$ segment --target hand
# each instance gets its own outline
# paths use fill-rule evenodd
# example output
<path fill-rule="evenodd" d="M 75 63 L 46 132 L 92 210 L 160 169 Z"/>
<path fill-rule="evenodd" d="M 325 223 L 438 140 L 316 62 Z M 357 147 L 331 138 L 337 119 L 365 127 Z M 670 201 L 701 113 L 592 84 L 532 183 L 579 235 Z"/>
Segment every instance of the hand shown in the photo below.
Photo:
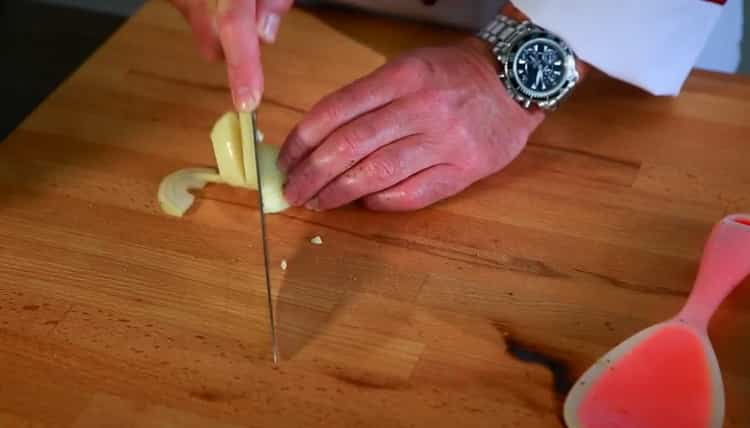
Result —
<path fill-rule="evenodd" d="M 507 165 L 521 152 L 530 134 L 542 121 L 544 113 L 526 111 L 513 100 L 498 79 L 491 54 L 481 41 L 470 39 L 460 45 L 418 50 L 381 67 L 373 73 L 324 98 L 306 115 L 287 138 L 279 158 L 279 167 L 288 173 L 285 195 L 289 203 L 317 210 L 332 209 L 360 199 L 368 209 L 393 211 L 418 209 L 458 193 L 474 182 L 498 171 Z"/>
<path fill-rule="evenodd" d="M 203 56 L 210 60 L 226 59 L 229 83 L 235 108 L 241 111 L 250 111 L 255 109 L 260 101 L 263 89 L 263 76 L 260 58 L 259 39 L 269 44 L 275 40 L 282 15 L 288 11 L 294 0 L 171 0 L 190 24 L 199 49 Z"/>

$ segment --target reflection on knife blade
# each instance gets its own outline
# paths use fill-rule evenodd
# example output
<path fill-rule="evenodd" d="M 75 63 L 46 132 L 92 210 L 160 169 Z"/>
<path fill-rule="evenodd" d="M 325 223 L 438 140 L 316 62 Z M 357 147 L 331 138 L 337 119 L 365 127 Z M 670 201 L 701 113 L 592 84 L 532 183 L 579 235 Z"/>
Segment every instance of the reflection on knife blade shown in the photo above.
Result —
<path fill-rule="evenodd" d="M 262 175 L 260 170 L 261 166 L 259 160 L 258 151 L 259 141 L 258 143 L 257 132 L 256 114 L 254 111 L 251 116 L 252 133 L 251 137 L 253 140 L 254 153 L 258 190 L 258 207 L 260 219 L 260 226 L 264 261 L 265 279 L 268 303 L 268 307 L 272 340 L 272 349 L 274 366 L 278 363 L 279 355 L 274 313 L 270 275 L 265 220 L 262 185 L 261 180 Z"/>

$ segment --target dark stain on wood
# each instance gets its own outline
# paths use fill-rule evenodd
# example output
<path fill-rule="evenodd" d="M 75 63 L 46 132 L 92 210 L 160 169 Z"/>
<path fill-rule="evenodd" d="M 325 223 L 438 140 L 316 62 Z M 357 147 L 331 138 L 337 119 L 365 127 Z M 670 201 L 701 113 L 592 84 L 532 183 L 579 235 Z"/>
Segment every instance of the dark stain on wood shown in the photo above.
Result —
<path fill-rule="evenodd" d="M 641 166 L 641 162 L 607 156 L 583 150 L 557 146 L 534 142 L 530 142 L 529 147 L 561 152 L 590 158 L 612 164 L 614 164 L 633 169 L 640 170 Z"/>
<path fill-rule="evenodd" d="M 675 290 L 663 287 L 653 286 L 649 286 L 631 283 L 600 273 L 588 271 L 583 269 L 577 268 L 577 272 L 597 278 L 615 287 L 645 294 L 678 296 L 683 297 L 687 297 L 690 291 L 682 290 Z"/>
<path fill-rule="evenodd" d="M 524 343 L 509 335 L 505 339 L 508 354 L 521 361 L 535 364 L 539 364 L 547 368 L 553 374 L 553 387 L 557 396 L 563 401 L 568 392 L 574 384 L 568 368 L 564 362 L 551 356 L 537 350 L 534 346 Z"/>
<path fill-rule="evenodd" d="M 541 365 L 549 370 L 553 376 L 553 384 L 552 386 L 556 396 L 561 404 L 572 387 L 575 381 L 566 361 L 561 358 L 550 355 L 548 352 L 541 350 L 539 345 L 526 342 L 519 338 L 519 335 L 510 332 L 508 326 L 504 323 L 500 321 L 490 320 L 494 328 L 501 334 L 506 345 L 506 351 L 509 355 L 518 360 L 529 363 Z"/>
<path fill-rule="evenodd" d="M 23 310 L 34 311 L 38 310 L 41 307 L 38 305 L 26 305 L 22 307 Z"/>
<path fill-rule="evenodd" d="M 367 376 L 357 376 L 340 372 L 331 373 L 330 376 L 344 383 L 363 389 L 386 390 L 402 390 L 407 389 L 408 385 L 406 383 L 387 379 L 377 379 Z"/>
<path fill-rule="evenodd" d="M 243 398 L 242 394 L 227 392 L 212 388 L 210 388 L 203 386 L 199 389 L 190 391 L 189 394 L 192 397 L 204 401 L 214 403 L 222 402 L 226 402 L 236 400 Z"/>

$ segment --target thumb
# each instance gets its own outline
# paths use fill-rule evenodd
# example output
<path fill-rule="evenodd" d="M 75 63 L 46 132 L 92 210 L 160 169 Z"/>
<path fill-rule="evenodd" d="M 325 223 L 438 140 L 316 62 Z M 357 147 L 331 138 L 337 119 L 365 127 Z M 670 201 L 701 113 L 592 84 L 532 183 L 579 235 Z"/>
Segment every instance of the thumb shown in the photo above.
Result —
<path fill-rule="evenodd" d="M 276 39 L 281 20 L 282 15 L 286 14 L 293 4 L 293 0 L 258 0 L 257 7 L 257 24 L 259 37 L 266 43 L 273 43 Z"/>

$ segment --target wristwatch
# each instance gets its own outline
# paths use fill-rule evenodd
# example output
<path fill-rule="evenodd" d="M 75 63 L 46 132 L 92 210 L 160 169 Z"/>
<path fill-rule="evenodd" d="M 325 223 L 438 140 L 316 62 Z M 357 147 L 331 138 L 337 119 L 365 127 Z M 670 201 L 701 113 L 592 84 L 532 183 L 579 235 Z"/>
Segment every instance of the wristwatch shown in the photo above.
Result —
<path fill-rule="evenodd" d="M 499 15 L 477 33 L 478 37 L 490 44 L 493 53 L 500 65 L 499 78 L 514 99 L 527 109 L 536 106 L 545 110 L 554 110 L 571 92 L 579 80 L 579 74 L 576 68 L 576 58 L 569 46 L 558 36 L 543 28 L 528 21 L 519 22 L 504 15 Z"/>

